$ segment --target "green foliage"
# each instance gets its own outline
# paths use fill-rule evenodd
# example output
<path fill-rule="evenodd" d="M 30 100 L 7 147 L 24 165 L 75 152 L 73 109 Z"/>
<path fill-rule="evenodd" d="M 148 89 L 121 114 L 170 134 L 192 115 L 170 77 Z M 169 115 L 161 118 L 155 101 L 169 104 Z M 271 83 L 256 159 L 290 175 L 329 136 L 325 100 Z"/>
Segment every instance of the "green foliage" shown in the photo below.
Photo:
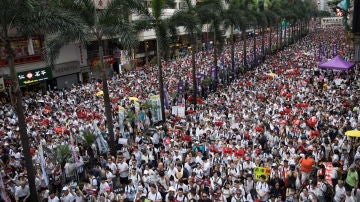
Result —
<path fill-rule="evenodd" d="M 208 77 L 208 78 L 203 79 L 201 82 L 202 85 L 204 86 L 208 86 L 212 83 L 212 79 Z"/>
<path fill-rule="evenodd" d="M 69 145 L 57 145 L 55 149 L 51 150 L 48 153 L 47 151 L 48 156 L 53 163 L 59 163 L 63 166 L 64 166 L 66 162 L 70 162 L 72 155 L 72 153 L 69 147 Z"/>
<path fill-rule="evenodd" d="M 136 116 L 136 115 L 132 110 L 128 110 L 126 116 L 125 120 L 130 123 L 134 121 Z"/>
<path fill-rule="evenodd" d="M 141 104 L 141 108 L 145 110 L 152 109 L 154 106 L 150 100 L 148 100 L 146 101 Z"/>
<path fill-rule="evenodd" d="M 83 133 L 83 137 L 85 141 L 87 147 L 91 147 L 91 145 L 95 142 L 96 138 L 96 135 L 92 132 L 88 130 L 85 130 Z"/>

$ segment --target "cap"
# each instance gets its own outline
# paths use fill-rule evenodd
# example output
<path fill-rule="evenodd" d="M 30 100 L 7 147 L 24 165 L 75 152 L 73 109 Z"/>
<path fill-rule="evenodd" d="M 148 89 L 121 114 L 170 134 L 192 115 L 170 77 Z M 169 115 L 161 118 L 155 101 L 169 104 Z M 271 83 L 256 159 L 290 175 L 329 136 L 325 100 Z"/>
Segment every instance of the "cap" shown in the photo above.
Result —
<path fill-rule="evenodd" d="M 62 191 L 68 191 L 68 187 L 66 186 L 65 185 L 62 189 Z"/>

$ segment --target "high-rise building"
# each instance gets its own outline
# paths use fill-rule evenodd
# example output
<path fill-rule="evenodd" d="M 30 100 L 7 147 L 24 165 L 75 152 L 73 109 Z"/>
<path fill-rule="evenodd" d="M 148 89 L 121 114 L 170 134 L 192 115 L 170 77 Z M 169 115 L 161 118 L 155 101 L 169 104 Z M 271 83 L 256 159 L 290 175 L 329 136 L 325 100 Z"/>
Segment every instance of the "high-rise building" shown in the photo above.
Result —
<path fill-rule="evenodd" d="M 328 5 L 329 0 L 317 0 L 318 8 L 319 10 L 324 11 L 330 11 L 330 9 Z"/>

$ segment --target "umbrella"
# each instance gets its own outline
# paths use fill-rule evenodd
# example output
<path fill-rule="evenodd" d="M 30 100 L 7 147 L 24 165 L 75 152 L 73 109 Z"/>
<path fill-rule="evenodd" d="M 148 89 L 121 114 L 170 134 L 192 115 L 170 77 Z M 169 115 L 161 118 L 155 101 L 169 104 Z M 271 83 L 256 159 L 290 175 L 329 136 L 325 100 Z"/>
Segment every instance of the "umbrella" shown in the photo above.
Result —
<path fill-rule="evenodd" d="M 136 97 L 129 97 L 129 100 L 132 101 L 138 102 L 138 98 Z"/>
<path fill-rule="evenodd" d="M 348 130 L 350 131 L 346 131 L 345 134 L 346 135 L 350 137 L 360 137 L 360 131 L 358 130 Z"/>
<path fill-rule="evenodd" d="M 99 91 L 94 95 L 99 96 L 100 96 L 104 94 L 103 91 Z"/>
<path fill-rule="evenodd" d="M 277 77 L 278 75 L 274 73 L 268 73 L 267 76 L 273 77 Z"/>

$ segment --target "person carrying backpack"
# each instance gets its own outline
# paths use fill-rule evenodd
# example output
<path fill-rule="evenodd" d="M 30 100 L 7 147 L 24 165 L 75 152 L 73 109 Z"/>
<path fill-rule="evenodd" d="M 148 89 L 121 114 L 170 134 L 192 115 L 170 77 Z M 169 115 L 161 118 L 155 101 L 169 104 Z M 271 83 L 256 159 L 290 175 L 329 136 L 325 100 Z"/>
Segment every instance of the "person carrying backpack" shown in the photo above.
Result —
<path fill-rule="evenodd" d="M 319 197 L 318 195 L 319 202 L 332 201 L 334 197 L 334 193 L 333 188 L 330 184 L 325 181 L 325 177 L 323 176 L 319 176 Z"/>

